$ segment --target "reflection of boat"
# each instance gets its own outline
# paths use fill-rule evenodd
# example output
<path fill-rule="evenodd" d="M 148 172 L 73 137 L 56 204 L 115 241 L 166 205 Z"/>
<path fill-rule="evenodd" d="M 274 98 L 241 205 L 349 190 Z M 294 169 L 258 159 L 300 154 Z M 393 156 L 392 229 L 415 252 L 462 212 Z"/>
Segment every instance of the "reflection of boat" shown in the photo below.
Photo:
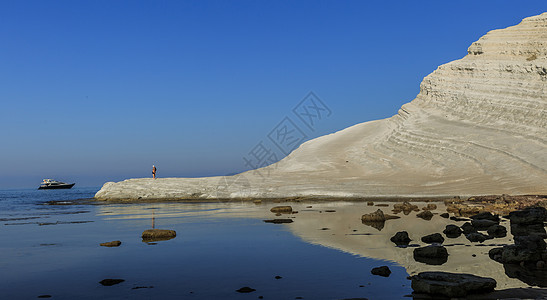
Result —
<path fill-rule="evenodd" d="M 49 179 L 43 179 L 43 180 L 39 188 L 37 189 L 68 189 L 72 188 L 75 184 L 76 183 L 67 184 L 69 183 L 60 182 L 55 180 Z"/>

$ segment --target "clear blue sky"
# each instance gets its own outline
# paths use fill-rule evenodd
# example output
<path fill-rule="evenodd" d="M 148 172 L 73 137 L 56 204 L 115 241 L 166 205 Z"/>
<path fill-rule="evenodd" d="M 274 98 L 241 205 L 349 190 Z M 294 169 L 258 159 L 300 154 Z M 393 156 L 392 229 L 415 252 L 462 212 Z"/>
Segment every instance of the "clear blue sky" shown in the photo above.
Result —
<path fill-rule="evenodd" d="M 214 1 L 0 1 L 0 166 L 0 188 L 36 187 L 42 178 L 54 178 L 74 182 L 81 186 L 98 186 L 107 181 L 149 176 L 152 163 L 157 165 L 160 177 L 220 175 L 244 170 L 243 157 L 275 127 L 311 91 L 315 92 L 333 112 L 305 134 L 310 138 L 331 133 L 361 122 L 388 117 L 396 113 L 399 107 L 416 96 L 422 78 L 436 69 L 438 65 L 463 57 L 469 45 L 490 30 L 517 24 L 522 18 L 547 11 L 546 1 Z"/>

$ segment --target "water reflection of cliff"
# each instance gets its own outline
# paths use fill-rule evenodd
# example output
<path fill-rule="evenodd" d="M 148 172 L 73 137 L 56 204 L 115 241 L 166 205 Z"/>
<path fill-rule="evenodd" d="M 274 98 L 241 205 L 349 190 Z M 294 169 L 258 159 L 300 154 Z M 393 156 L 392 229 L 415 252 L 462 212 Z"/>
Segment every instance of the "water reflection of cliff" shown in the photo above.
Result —
<path fill-rule="evenodd" d="M 505 273 L 503 265 L 491 260 L 488 255 L 488 251 L 496 245 L 512 243 L 512 236 L 488 240 L 483 243 L 470 243 L 463 235 L 457 238 L 446 238 L 444 243 L 449 253 L 448 261 L 441 265 L 429 265 L 415 261 L 413 257 L 413 247 L 405 248 L 398 248 L 390 239 L 396 232 L 404 230 L 408 232 L 413 244 L 427 245 L 420 241 L 421 237 L 433 233 L 442 232 L 447 224 L 462 225 L 463 222 L 455 222 L 436 215 L 429 221 L 417 218 L 415 211 L 406 216 L 400 213 L 401 219 L 387 220 L 379 232 L 377 228 L 370 227 L 361 223 L 361 215 L 375 211 L 379 207 L 367 207 L 366 204 L 339 203 L 330 204 L 313 205 L 313 210 L 301 209 L 294 223 L 289 226 L 292 232 L 308 242 L 336 249 L 357 255 L 382 260 L 392 261 L 406 268 L 408 274 L 414 274 L 425 271 L 443 271 L 467 273 L 495 278 L 498 284 L 498 289 L 521 287 L 528 287 L 526 283 L 514 278 L 509 278 Z M 445 212 L 443 203 L 437 203 L 439 209 L 432 211 L 440 213 Z M 335 208 L 336 212 L 332 213 L 324 213 L 326 207 Z M 383 211 L 391 213 L 392 204 L 390 207 L 380 207 Z M 502 225 L 508 226 L 508 222 L 503 220 Z M 329 230 L 319 230 L 323 228 L 329 228 Z M 324 211 L 320 214 L 317 210 Z"/>
<path fill-rule="evenodd" d="M 446 238 L 444 243 L 449 253 L 448 261 L 441 265 L 429 265 L 415 261 L 413 257 L 413 248 L 398 248 L 389 239 L 398 231 L 408 231 L 413 244 L 426 245 L 420 241 L 420 237 L 433 233 L 442 232 L 447 224 L 463 225 L 462 223 L 444 219 L 437 214 L 429 222 L 416 217 L 416 212 L 412 212 L 408 215 L 398 214 L 402 218 L 386 221 L 381 228 L 368 226 L 361 222 L 361 215 L 380 209 L 391 214 L 392 204 L 387 207 L 368 206 L 364 203 L 331 202 L 333 203 L 290 203 L 298 213 L 281 218 L 293 218 L 294 222 L 286 225 L 264 225 L 268 226 L 283 226 L 307 242 L 347 252 L 355 255 L 394 262 L 406 268 L 409 274 L 439 270 L 453 272 L 467 273 L 494 278 L 498 284 L 497 289 L 527 287 L 527 284 L 515 278 L 509 278 L 505 273 L 503 265 L 490 259 L 487 252 L 495 246 L 512 243 L 512 236 L 488 240 L 483 243 L 470 243 L 463 235 L 457 238 Z M 131 223 L 151 223 L 152 211 L 156 220 L 161 219 L 162 224 L 171 223 L 191 222 L 197 218 L 205 218 L 213 221 L 219 218 L 272 218 L 273 214 L 268 210 L 277 204 L 268 203 L 259 205 L 246 202 L 242 203 L 162 203 L 122 205 L 109 205 L 101 207 L 99 215 L 107 219 L 124 219 Z M 438 209 L 432 212 L 436 213 L 446 212 L 444 203 L 437 203 Z M 502 221 L 501 225 L 508 227 L 508 221 Z"/>

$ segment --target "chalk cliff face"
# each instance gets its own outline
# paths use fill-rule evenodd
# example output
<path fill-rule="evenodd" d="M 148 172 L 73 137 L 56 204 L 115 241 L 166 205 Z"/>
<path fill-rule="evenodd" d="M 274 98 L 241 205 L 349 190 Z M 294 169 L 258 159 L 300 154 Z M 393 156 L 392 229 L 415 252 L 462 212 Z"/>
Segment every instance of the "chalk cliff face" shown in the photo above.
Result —
<path fill-rule="evenodd" d="M 311 196 L 359 197 L 364 196 L 421 196 L 492 194 L 520 194 L 547 193 L 547 12 L 537 16 L 526 18 L 519 24 L 508 28 L 491 31 L 470 46 L 464 58 L 443 65 L 423 79 L 416 99 L 402 106 L 397 115 L 387 119 L 362 123 L 338 132 L 306 142 L 280 162 L 265 168 L 230 177 L 145 179 L 132 179 L 117 183 L 108 183 L 96 194 L 96 199 L 144 199 L 274 197 Z"/>

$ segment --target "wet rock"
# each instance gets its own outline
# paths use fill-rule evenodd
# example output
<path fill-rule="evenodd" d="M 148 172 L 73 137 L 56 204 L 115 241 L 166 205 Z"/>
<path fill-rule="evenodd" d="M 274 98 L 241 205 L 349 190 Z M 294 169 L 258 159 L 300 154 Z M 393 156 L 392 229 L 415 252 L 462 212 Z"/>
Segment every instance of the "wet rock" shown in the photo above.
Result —
<path fill-rule="evenodd" d="M 329 213 L 336 212 L 336 210 L 328 209 L 330 210 L 325 210 L 325 212 L 331 212 Z"/>
<path fill-rule="evenodd" d="M 243 293 L 248 293 L 256 291 L 255 289 L 254 289 L 246 286 L 241 288 L 237 290 L 236 291 L 236 292 Z"/>
<path fill-rule="evenodd" d="M 491 278 L 477 276 L 469 274 L 463 274 L 443 272 L 423 272 L 411 277 L 412 282 L 411 285 L 415 293 L 422 293 L 432 295 L 440 295 L 451 298 L 454 297 L 465 297 L 469 295 L 476 294 L 485 293 L 493 291 L 497 284 L 495 280 Z"/>
<path fill-rule="evenodd" d="M 121 245 L 121 241 L 113 241 L 109 242 L 101 243 L 100 246 L 109 247 L 117 247 Z"/>
<path fill-rule="evenodd" d="M 422 210 L 433 210 L 437 209 L 437 205 L 435 204 L 429 203 L 431 204 L 427 204 L 424 208 L 423 206 Z"/>
<path fill-rule="evenodd" d="M 374 204 L 374 202 L 370 201 L 368 201 L 367 204 L 369 206 L 373 206 Z"/>
<path fill-rule="evenodd" d="M 433 234 L 427 235 L 421 238 L 421 241 L 428 244 L 437 243 L 441 244 L 445 241 L 444 240 L 443 236 L 439 233 L 435 233 Z"/>
<path fill-rule="evenodd" d="M 489 239 L 489 237 L 481 233 L 475 232 L 474 233 L 470 233 L 466 235 L 466 238 L 471 242 L 479 242 L 481 243 L 488 239 Z"/>
<path fill-rule="evenodd" d="M 445 230 L 442 232 L 449 238 L 455 238 L 459 237 L 462 233 L 463 232 L 461 228 L 455 225 L 449 224 L 450 225 L 446 225 Z"/>
<path fill-rule="evenodd" d="M 542 207 L 530 207 L 523 210 L 515 211 L 509 213 L 509 218 L 512 224 L 530 225 L 531 224 L 543 224 L 543 222 L 547 221 L 547 210 Z"/>
<path fill-rule="evenodd" d="M 511 234 L 515 236 L 520 236 L 534 234 L 540 236 L 544 238 L 547 238 L 547 233 L 543 224 L 510 224 Z"/>
<path fill-rule="evenodd" d="M 543 238 L 537 235 L 531 235 L 527 236 L 515 236 L 514 239 L 515 245 L 521 248 L 522 248 L 533 251 L 538 251 L 546 249 L 547 245 Z"/>
<path fill-rule="evenodd" d="M 493 221 L 499 224 L 500 218 L 498 215 L 495 215 L 490 212 L 483 212 L 478 214 L 477 214 L 470 217 L 471 219 L 476 220 L 488 220 Z"/>
<path fill-rule="evenodd" d="M 419 211 L 419 209 L 417 205 L 414 205 L 408 202 L 409 201 L 405 201 L 402 203 L 398 203 L 394 204 L 394 212 L 401 212 L 401 211 L 406 215 L 407 215 L 412 211 Z"/>
<path fill-rule="evenodd" d="M 494 248 L 493 247 L 490 251 L 489 249 L 489 257 L 493 260 L 501 263 L 502 262 L 502 258 L 503 252 L 504 251 L 503 247 L 498 247 Z"/>
<path fill-rule="evenodd" d="M 494 225 L 490 227 L 487 230 L 488 235 L 489 235 L 496 238 L 501 238 L 507 236 L 507 230 L 504 226 L 500 225 Z"/>
<path fill-rule="evenodd" d="M 293 223 L 293 220 L 291 219 L 270 219 L 268 220 L 262 220 L 266 223 L 281 224 Z"/>
<path fill-rule="evenodd" d="M 449 214 L 447 213 L 443 213 L 439 215 L 444 218 L 449 218 Z"/>
<path fill-rule="evenodd" d="M 272 208 L 269 210 L 273 213 L 292 213 L 293 210 L 291 206 L 277 206 Z"/>
<path fill-rule="evenodd" d="M 253 203 L 256 204 L 262 204 L 262 200 L 254 200 Z"/>
<path fill-rule="evenodd" d="M 522 266 L 518 264 L 504 264 L 504 269 L 507 276 L 511 278 L 515 278 L 531 286 L 536 286 L 544 288 L 547 287 L 547 269 L 537 268 L 533 265 L 527 266 Z M 546 299 L 537 297 L 539 298 L 534 299 Z"/>
<path fill-rule="evenodd" d="M 104 279 L 99 282 L 99 283 L 104 286 L 112 286 L 121 283 L 125 281 L 124 279 Z"/>
<path fill-rule="evenodd" d="M 384 214 L 382 210 L 378 209 L 377 211 L 368 214 L 362 215 L 362 221 L 365 222 L 382 222 L 391 219 L 396 219 L 401 217 Z"/>
<path fill-rule="evenodd" d="M 383 207 L 389 207 L 389 204 L 382 203 L 384 204 L 377 204 L 374 206 Z"/>
<path fill-rule="evenodd" d="M 467 235 L 468 234 L 472 233 L 477 232 L 477 231 L 473 225 L 471 223 L 467 222 L 460 227 L 462 230 L 463 234 Z"/>
<path fill-rule="evenodd" d="M 143 242 L 148 242 L 163 241 L 172 239 L 176 237 L 176 231 L 172 230 L 158 229 L 148 229 L 143 232 L 141 237 Z"/>
<path fill-rule="evenodd" d="M 385 277 L 389 277 L 389 276 L 391 273 L 390 268 L 389 270 L 388 266 L 382 266 L 380 267 L 376 267 L 371 270 L 371 274 L 376 275 L 382 276 Z"/>
<path fill-rule="evenodd" d="M 421 212 L 416 215 L 416 216 L 425 220 L 431 220 L 433 216 L 433 213 L 430 211 L 426 210 L 426 211 Z"/>
<path fill-rule="evenodd" d="M 451 220 L 460 222 L 461 221 L 469 221 L 470 219 L 462 217 L 457 216 L 453 216 L 449 218 L 451 219 Z"/>
<path fill-rule="evenodd" d="M 411 240 L 409 237 L 408 233 L 405 231 L 400 231 L 402 232 L 397 232 L 394 236 L 389 239 L 398 246 L 405 246 L 409 244 Z"/>
<path fill-rule="evenodd" d="M 40 295 L 36 297 L 38 298 L 52 298 L 52 296 L 50 295 L 44 294 L 46 295 Z"/>
<path fill-rule="evenodd" d="M 273 278 L 278 279 L 282 279 L 282 277 L 280 276 L 276 276 Z"/>
<path fill-rule="evenodd" d="M 494 225 L 498 225 L 499 222 L 494 221 L 485 219 L 473 219 L 471 222 L 472 226 L 477 230 L 485 230 Z"/>
<path fill-rule="evenodd" d="M 445 247 L 438 245 L 431 245 L 423 247 L 414 249 L 413 254 L 415 260 L 419 262 L 425 263 L 431 265 L 441 265 L 445 263 L 448 259 L 448 253 Z"/>

